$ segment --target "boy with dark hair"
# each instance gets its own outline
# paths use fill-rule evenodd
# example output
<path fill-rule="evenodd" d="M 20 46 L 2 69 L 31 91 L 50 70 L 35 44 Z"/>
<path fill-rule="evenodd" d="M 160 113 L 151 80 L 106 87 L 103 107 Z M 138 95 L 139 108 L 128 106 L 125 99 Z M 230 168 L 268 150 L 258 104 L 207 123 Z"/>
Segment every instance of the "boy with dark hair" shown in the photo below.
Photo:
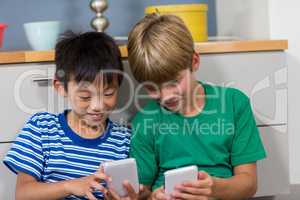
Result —
<path fill-rule="evenodd" d="M 40 200 L 67 199 L 104 199 L 103 191 L 106 191 L 104 182 L 110 181 L 109 177 L 105 175 L 99 166 L 106 161 L 124 159 L 128 157 L 131 131 L 126 127 L 111 121 L 108 116 L 113 110 L 116 104 L 118 92 L 122 79 L 123 68 L 119 49 L 112 38 L 104 33 L 90 32 L 77 35 L 71 32 L 63 36 L 56 46 L 55 53 L 56 72 L 53 84 L 58 93 L 68 99 L 71 109 L 59 114 L 54 114 L 46 112 L 38 113 L 32 116 L 20 132 L 4 160 L 4 164 L 11 170 L 17 174 L 16 199 Z"/>

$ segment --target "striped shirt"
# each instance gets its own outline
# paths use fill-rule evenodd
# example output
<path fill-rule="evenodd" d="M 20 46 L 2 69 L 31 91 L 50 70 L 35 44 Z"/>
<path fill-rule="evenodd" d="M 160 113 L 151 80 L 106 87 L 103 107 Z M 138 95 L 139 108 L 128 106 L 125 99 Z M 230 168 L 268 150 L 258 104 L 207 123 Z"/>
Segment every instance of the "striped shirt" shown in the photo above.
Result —
<path fill-rule="evenodd" d="M 35 177 L 40 182 L 50 183 L 78 178 L 90 175 L 94 173 L 99 169 L 99 165 L 104 161 L 113 160 L 118 160 L 128 158 L 130 141 L 131 130 L 125 126 L 122 126 L 108 120 L 106 131 L 100 137 L 93 139 L 84 139 L 74 132 L 68 125 L 66 117 L 67 111 L 58 115 L 45 112 L 33 115 L 20 132 L 3 162 L 9 169 L 16 173 L 20 171 Z M 64 199 L 86 199 L 83 197 L 79 197 L 72 195 Z M 103 195 L 98 191 L 93 194 L 99 199 L 103 199 Z"/>

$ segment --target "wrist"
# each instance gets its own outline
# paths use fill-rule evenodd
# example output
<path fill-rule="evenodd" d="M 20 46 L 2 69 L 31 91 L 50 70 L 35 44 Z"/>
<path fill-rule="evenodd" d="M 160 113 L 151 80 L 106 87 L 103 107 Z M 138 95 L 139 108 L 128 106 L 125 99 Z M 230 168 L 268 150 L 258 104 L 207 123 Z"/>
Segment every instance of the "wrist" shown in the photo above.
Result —
<path fill-rule="evenodd" d="M 65 180 L 67 181 L 63 181 L 62 184 L 63 190 L 64 192 L 67 196 L 72 195 L 71 186 L 70 186 L 72 182 L 72 180 Z"/>
<path fill-rule="evenodd" d="M 213 181 L 212 189 L 212 193 L 211 195 L 212 197 L 216 197 L 220 196 L 218 195 L 219 191 L 218 193 L 219 190 L 218 189 L 220 185 L 220 181 L 221 182 L 223 181 L 223 179 L 216 177 L 212 177 Z"/>

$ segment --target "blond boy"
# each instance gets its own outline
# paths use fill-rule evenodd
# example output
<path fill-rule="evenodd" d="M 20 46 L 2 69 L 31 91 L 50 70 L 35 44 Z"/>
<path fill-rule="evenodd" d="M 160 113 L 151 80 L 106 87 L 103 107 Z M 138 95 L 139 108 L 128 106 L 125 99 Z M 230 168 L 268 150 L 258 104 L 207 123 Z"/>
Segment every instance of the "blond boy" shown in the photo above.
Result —
<path fill-rule="evenodd" d="M 248 97 L 237 89 L 215 86 L 197 81 L 194 74 L 199 65 L 199 55 L 195 52 L 192 37 L 182 20 L 175 16 L 153 14 L 145 17 L 134 27 L 129 36 L 128 52 L 131 69 L 136 80 L 144 87 L 148 94 L 152 98 L 144 108 L 137 113 L 132 122 L 133 132 L 131 144 L 131 155 L 137 160 L 140 182 L 152 189 L 152 199 L 166 199 L 170 197 L 165 194 L 163 186 L 164 182 L 163 173 L 168 170 L 190 165 L 197 165 L 199 170 L 198 180 L 193 182 L 187 182 L 177 186 L 175 192 L 171 194 L 171 198 L 178 199 L 245 199 L 254 195 L 257 188 L 256 161 L 265 158 L 265 153 L 253 115 Z"/>

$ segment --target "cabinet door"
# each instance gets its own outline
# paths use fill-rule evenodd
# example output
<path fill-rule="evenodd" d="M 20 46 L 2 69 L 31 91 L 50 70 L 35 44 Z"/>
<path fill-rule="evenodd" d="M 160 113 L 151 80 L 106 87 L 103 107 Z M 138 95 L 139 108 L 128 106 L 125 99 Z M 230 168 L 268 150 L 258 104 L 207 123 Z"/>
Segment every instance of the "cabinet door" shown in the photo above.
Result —
<path fill-rule="evenodd" d="M 201 80 L 219 85 L 234 87 L 240 89 L 246 93 L 250 98 L 256 118 L 258 124 L 279 124 L 283 125 L 287 123 L 287 70 L 284 52 L 255 52 L 253 53 L 216 54 L 208 55 L 200 55 L 200 65 L 199 69 L 196 73 L 196 77 Z"/>
<path fill-rule="evenodd" d="M 289 193 L 289 162 L 287 126 L 272 126 L 268 127 L 260 127 L 260 132 L 265 148 L 267 152 L 267 158 L 257 162 L 258 170 L 258 190 L 256 196 L 269 196 L 273 195 Z"/>
<path fill-rule="evenodd" d="M 15 191 L 16 179 L 16 175 L 12 172 L 3 164 L 3 160 L 5 156 L 11 145 L 10 143 L 4 143 L 0 144 L 0 187 L 0 199 L 3 200 L 10 200 L 15 199 Z"/>
<path fill-rule="evenodd" d="M 57 97 L 51 85 L 51 81 L 49 82 L 45 79 L 41 79 L 49 76 L 53 76 L 54 65 L 50 64 L 25 64 L 21 65 L 0 65 L 0 81 L 1 79 L 0 90 L 2 91 L 0 95 L 1 101 L 0 109 L 2 113 L 0 117 L 0 134 L 1 132 L 0 142 L 14 141 L 15 135 L 33 113 L 41 111 L 52 111 L 54 112 L 58 109 L 54 107 L 54 102 L 57 101 Z"/>

